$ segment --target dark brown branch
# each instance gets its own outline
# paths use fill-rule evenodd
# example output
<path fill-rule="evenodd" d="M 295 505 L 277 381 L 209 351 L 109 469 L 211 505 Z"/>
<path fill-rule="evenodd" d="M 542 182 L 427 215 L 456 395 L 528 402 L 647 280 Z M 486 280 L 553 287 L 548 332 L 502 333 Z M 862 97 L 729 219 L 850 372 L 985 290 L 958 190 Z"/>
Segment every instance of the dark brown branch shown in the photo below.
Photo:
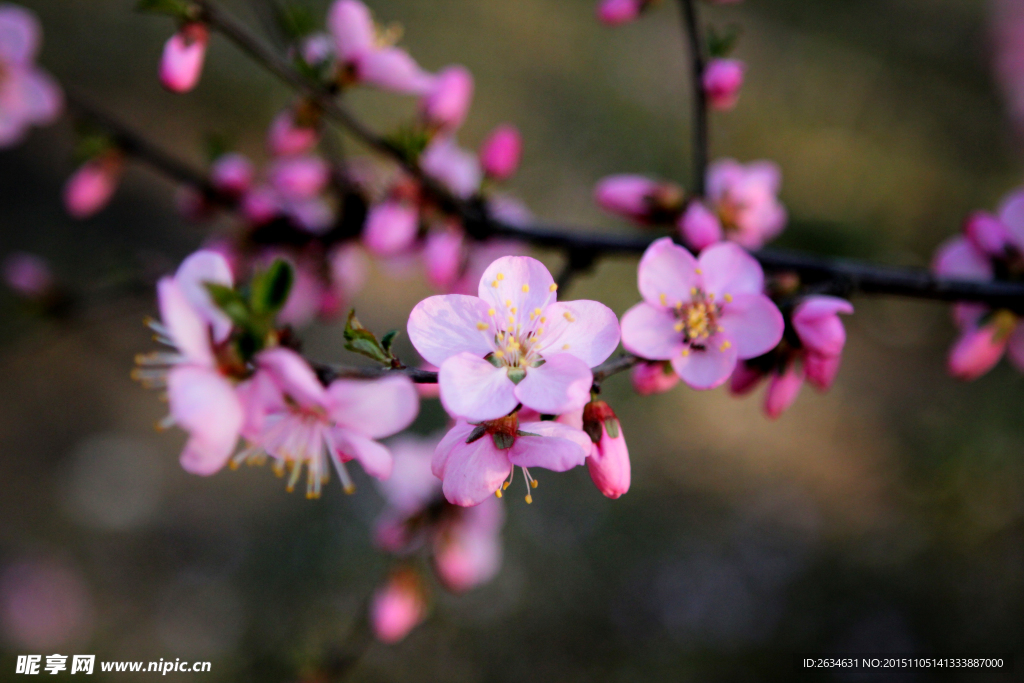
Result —
<path fill-rule="evenodd" d="M 683 16 L 684 31 L 687 37 L 691 69 L 691 84 L 693 104 L 692 137 L 693 179 L 693 191 L 696 196 L 703 197 L 705 193 L 705 181 L 709 155 L 707 95 L 704 86 L 705 63 L 703 34 L 700 27 L 696 5 L 696 0 L 680 0 L 680 9 Z"/>

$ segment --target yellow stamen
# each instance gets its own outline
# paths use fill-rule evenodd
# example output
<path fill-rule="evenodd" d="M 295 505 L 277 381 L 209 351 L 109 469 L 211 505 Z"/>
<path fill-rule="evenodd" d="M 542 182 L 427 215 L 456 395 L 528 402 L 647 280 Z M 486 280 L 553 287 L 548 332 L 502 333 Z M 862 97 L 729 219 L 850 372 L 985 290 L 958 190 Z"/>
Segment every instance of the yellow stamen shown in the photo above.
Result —
<path fill-rule="evenodd" d="M 532 495 L 528 494 L 525 496 L 525 500 L 527 504 L 532 504 L 533 500 Z"/>
<path fill-rule="evenodd" d="M 659 299 L 662 306 L 667 306 L 667 296 L 664 292 L 659 295 Z"/>
<path fill-rule="evenodd" d="M 724 301 L 728 303 L 733 301 L 733 297 L 730 294 L 726 293 L 723 296 Z"/>
<path fill-rule="evenodd" d="M 675 324 L 674 328 L 676 332 L 682 332 L 684 328 L 684 323 L 680 321 Z"/>
<path fill-rule="evenodd" d="M 569 322 L 574 322 L 575 318 L 567 311 L 563 313 L 564 318 Z"/>
<path fill-rule="evenodd" d="M 720 351 L 724 351 L 728 349 L 732 346 L 730 341 L 727 340 L 722 343 L 720 347 Z"/>
<path fill-rule="evenodd" d="M 495 314 L 496 313 L 494 308 L 489 308 L 488 313 L 489 316 L 494 316 Z"/>
<path fill-rule="evenodd" d="M 694 274 L 700 275 L 702 274 L 702 270 L 700 268 L 696 268 L 694 272 L 696 273 Z"/>
<path fill-rule="evenodd" d="M 503 358 L 505 354 L 504 353 L 502 350 L 499 350 L 495 351 L 495 356 L 499 358 Z"/>
<path fill-rule="evenodd" d="M 515 314 L 517 314 L 517 309 L 516 307 L 512 307 L 510 310 L 510 313 Z"/>
<path fill-rule="evenodd" d="M 496 490 L 495 493 L 496 497 L 500 499 L 502 496 L 503 495 L 501 490 Z"/>
<path fill-rule="evenodd" d="M 478 322 L 476 326 L 478 330 L 483 331 L 488 329 L 489 325 L 486 323 L 482 322 Z"/>
<path fill-rule="evenodd" d="M 522 292 L 526 293 L 529 292 L 529 285 L 527 284 L 523 284 L 522 287 Z"/>
<path fill-rule="evenodd" d="M 511 307 L 512 305 L 512 301 L 508 299 L 506 299 L 505 303 L 506 307 Z"/>
<path fill-rule="evenodd" d="M 498 283 L 496 280 L 491 283 L 492 288 L 496 288 L 498 287 Z"/>
<path fill-rule="evenodd" d="M 539 483 L 537 479 L 532 479 L 530 483 L 531 487 L 535 489 L 537 488 Z"/>
<path fill-rule="evenodd" d="M 499 272 L 496 277 L 498 281 L 500 281 L 504 279 L 504 274 Z"/>
<path fill-rule="evenodd" d="M 344 491 L 345 493 L 350 495 L 354 493 L 356 489 L 354 484 L 348 484 L 344 486 Z"/>
<path fill-rule="evenodd" d="M 684 357 L 688 356 L 690 354 L 690 350 L 689 348 L 685 348 L 681 351 L 681 355 Z"/>
<path fill-rule="evenodd" d="M 506 490 L 510 485 L 512 483 L 507 481 L 503 483 L 502 490 Z"/>
<path fill-rule="evenodd" d="M 570 347 L 570 345 L 568 344 L 564 344 L 562 348 L 564 350 L 568 350 Z"/>
<path fill-rule="evenodd" d="M 557 284 L 553 284 L 549 286 L 549 290 L 550 292 L 554 292 L 558 289 L 558 285 Z"/>

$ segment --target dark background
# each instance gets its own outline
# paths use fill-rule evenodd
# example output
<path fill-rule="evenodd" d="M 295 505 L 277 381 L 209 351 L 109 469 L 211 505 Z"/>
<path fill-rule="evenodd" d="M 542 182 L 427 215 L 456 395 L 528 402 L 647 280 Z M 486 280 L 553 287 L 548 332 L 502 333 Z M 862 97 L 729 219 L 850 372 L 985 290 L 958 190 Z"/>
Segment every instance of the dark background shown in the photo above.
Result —
<path fill-rule="evenodd" d="M 685 389 L 642 400 L 632 395 L 625 375 L 606 383 L 630 443 L 633 489 L 617 502 L 600 496 L 583 470 L 543 476 L 532 507 L 509 495 L 505 565 L 494 582 L 460 598 L 435 590 L 432 617 L 398 646 L 372 645 L 350 681 L 642 681 L 793 680 L 790 653 L 885 652 L 938 654 L 1012 651 L 1024 641 L 1024 380 L 1005 364 L 971 385 L 947 377 L 943 357 L 955 334 L 945 305 L 857 297 L 843 369 L 828 396 L 806 391 L 777 423 L 760 415 L 760 400 Z M 29 585 L 43 625 L 32 635 L 4 616 L 0 679 L 10 677 L 16 653 L 94 653 L 103 660 L 201 659 L 214 665 L 195 680 L 292 681 L 312 673 L 326 651 L 348 644 L 364 602 L 388 567 L 370 545 L 368 529 L 382 502 L 368 479 L 360 475 L 358 495 L 346 498 L 334 481 L 317 503 L 287 493 L 267 469 L 245 468 L 203 479 L 181 472 L 176 459 L 185 435 L 152 431 L 166 406 L 128 379 L 134 354 L 153 348 L 142 317 L 156 312 L 152 291 L 125 292 L 135 271 L 166 272 L 203 241 L 209 229 L 174 217 L 172 184 L 135 164 L 109 209 L 84 223 L 66 218 L 59 202 L 61 184 L 72 169 L 73 129 L 65 121 L 0 154 L 0 255 L 15 249 L 41 253 L 90 304 L 65 323 L 33 317 L 9 294 L 0 295 L 0 587 L 9 612 L 13 587 Z M 987 5 L 971 0 L 748 0 L 744 5 L 706 8 L 707 21 L 744 29 L 737 55 L 748 62 L 748 79 L 737 111 L 713 117 L 713 155 L 778 161 L 792 221 L 780 245 L 921 267 L 970 210 L 991 207 L 1020 181 L 1020 146 L 993 83 Z M 475 147 L 498 122 L 514 122 L 525 135 L 525 160 L 512 188 L 543 218 L 628 230 L 593 207 L 590 188 L 606 173 L 647 172 L 688 182 L 688 84 L 676 6 L 665 1 L 640 22 L 612 31 L 595 22 L 591 0 L 373 0 L 376 17 L 405 26 L 404 43 L 428 70 L 463 62 L 477 77 L 476 105 L 460 139 Z M 290 94 L 220 37 L 214 37 L 202 85 L 186 97 L 162 92 L 155 71 L 171 22 L 134 13 L 130 0 L 32 0 L 46 27 L 42 63 L 64 82 L 126 119 L 183 158 L 200 163 L 206 133 L 226 133 L 245 152 L 262 159 L 263 131 Z M 378 332 L 400 327 L 425 290 L 421 280 L 378 273 L 355 302 L 364 323 Z M 601 299 L 621 314 L 637 300 L 634 257 L 608 260 L 572 286 L 569 297 Z M 410 114 L 414 103 L 392 95 L 358 94 L 353 104 L 381 130 Z M 307 331 L 307 350 L 318 358 L 350 362 L 337 325 Z M 443 424 L 437 403 L 425 405 L 416 428 L 425 434 Z M 226 4 L 256 27 L 249 2 Z M 935 673 L 903 672 L 898 680 L 933 680 Z"/>

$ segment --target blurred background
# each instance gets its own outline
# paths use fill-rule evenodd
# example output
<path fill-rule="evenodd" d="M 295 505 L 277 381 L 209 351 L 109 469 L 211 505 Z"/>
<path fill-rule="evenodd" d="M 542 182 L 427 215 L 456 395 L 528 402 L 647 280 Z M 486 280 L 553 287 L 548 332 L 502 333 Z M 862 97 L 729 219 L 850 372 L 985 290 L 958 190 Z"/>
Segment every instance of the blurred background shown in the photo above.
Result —
<path fill-rule="evenodd" d="M 1024 379 L 1004 364 L 971 385 L 947 377 L 944 355 L 955 334 L 946 305 L 859 297 L 837 386 L 824 397 L 806 389 L 794 407 L 775 423 L 761 416 L 760 399 L 685 389 L 640 400 L 623 374 L 606 383 L 605 396 L 621 418 L 633 460 L 633 489 L 617 502 L 600 496 L 583 468 L 561 475 L 543 473 L 533 506 L 506 496 L 505 565 L 494 581 L 461 597 L 434 588 L 430 619 L 397 646 L 373 644 L 346 681 L 782 681 L 795 677 L 789 653 L 852 652 L 953 653 L 1017 651 L 1024 640 Z M 288 494 L 266 467 L 193 478 L 176 464 L 185 434 L 153 432 L 166 406 L 128 378 L 135 353 L 153 348 L 142 317 L 156 313 L 153 290 L 124 287 L 138 269 L 169 273 L 210 231 L 175 217 L 173 184 L 134 163 L 111 207 L 93 219 L 75 223 L 61 209 L 60 187 L 72 169 L 73 127 L 65 121 L 0 154 L 0 256 L 17 249 L 43 254 L 70 288 L 88 293 L 90 305 L 64 321 L 38 319 L 7 291 L 0 295 L 0 514 L 0 679 L 12 678 L 16 653 L 95 653 L 100 660 L 212 660 L 212 673 L 170 676 L 215 681 L 312 681 L 325 652 L 344 647 L 389 563 L 372 549 L 369 528 L 383 501 L 361 471 L 353 497 L 332 482 L 319 502 Z M 991 74 L 990 7 L 980 0 L 752 0 L 704 10 L 709 23 L 743 28 L 737 55 L 749 64 L 739 108 L 713 118 L 713 157 L 772 158 L 784 169 L 782 197 L 794 217 L 779 246 L 921 267 L 973 208 L 990 208 L 1021 181 L 1021 147 Z M 475 105 L 460 141 L 474 148 L 496 123 L 513 122 L 524 132 L 526 158 L 512 188 L 540 217 L 613 231 L 630 229 L 594 208 L 590 188 L 604 174 L 641 171 L 689 182 L 687 71 L 676 5 L 666 1 L 635 24 L 612 30 L 595 22 L 593 0 L 370 0 L 377 18 L 404 26 L 403 44 L 428 70 L 462 62 L 477 78 Z M 125 119 L 179 156 L 200 164 L 205 134 L 229 134 L 239 150 L 263 160 L 263 131 L 290 93 L 218 36 L 213 38 L 203 81 L 188 97 L 168 94 L 157 84 L 157 62 L 172 22 L 134 13 L 132 0 L 26 0 L 46 27 L 41 63 L 62 81 Z M 379 332 L 401 327 L 427 285 L 378 271 L 354 303 L 364 324 Z M 611 258 L 574 283 L 567 297 L 600 299 L 620 314 L 637 301 L 634 257 Z M 410 99 L 359 92 L 352 105 L 381 129 L 413 112 Z M 339 325 L 306 331 L 306 350 L 320 359 L 348 362 Z M 414 429 L 426 435 L 444 424 L 437 401 L 426 403 Z M 253 27 L 260 26 L 249 1 L 224 2 Z M 932 680 L 936 675 L 910 671 L 883 680 Z M 882 680 L 826 674 L 820 680 Z M 398 355 L 415 357 L 404 337 Z M 308 0 L 322 17 L 327 2 Z"/>

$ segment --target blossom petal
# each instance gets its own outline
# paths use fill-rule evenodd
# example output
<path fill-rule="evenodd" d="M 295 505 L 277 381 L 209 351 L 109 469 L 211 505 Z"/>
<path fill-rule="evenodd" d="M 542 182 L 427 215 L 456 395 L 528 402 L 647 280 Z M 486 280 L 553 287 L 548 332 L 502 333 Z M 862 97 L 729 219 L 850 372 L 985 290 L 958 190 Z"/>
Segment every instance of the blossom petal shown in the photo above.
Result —
<path fill-rule="evenodd" d="M 210 283 L 233 287 L 233 273 L 227 260 L 222 254 L 208 250 L 201 250 L 192 254 L 183 261 L 176 272 L 175 277 L 185 297 L 196 311 L 212 325 L 214 339 L 219 342 L 225 340 L 230 333 L 232 325 L 231 320 L 214 303 L 205 284 Z"/>
<path fill-rule="evenodd" d="M 329 406 L 328 396 L 326 391 L 307 362 L 296 352 L 281 346 L 260 353 L 256 359 L 258 367 L 267 372 L 282 391 L 302 406 L 326 408 Z"/>
<path fill-rule="evenodd" d="M 621 322 L 623 347 L 632 353 L 650 360 L 667 360 L 677 355 L 683 348 L 682 333 L 676 330 L 677 319 L 671 311 L 642 302 L 635 305 L 624 314 Z"/>
<path fill-rule="evenodd" d="M 538 260 L 525 256 L 504 256 L 491 263 L 484 272 L 479 283 L 479 297 L 485 301 L 501 315 L 509 315 L 511 308 L 517 308 L 517 314 L 525 316 L 536 309 L 544 309 L 555 300 L 554 281 L 548 269 Z"/>
<path fill-rule="evenodd" d="M 545 421 L 522 423 L 519 428 L 521 432 L 536 436 L 518 436 L 508 454 L 508 458 L 513 465 L 525 467 L 540 467 L 554 471 L 562 472 L 584 464 L 593 444 L 588 436 L 582 431 L 557 422 Z"/>
<path fill-rule="evenodd" d="M 792 316 L 793 327 L 804 346 L 820 354 L 835 355 L 840 354 L 845 344 L 846 334 L 842 321 L 838 317 L 838 313 L 853 314 L 853 305 L 844 299 L 828 296 L 812 296 L 807 298 L 796 307 Z"/>
<path fill-rule="evenodd" d="M 841 355 L 828 356 L 815 353 L 808 353 L 804 359 L 804 367 L 807 381 L 816 389 L 824 391 L 830 388 L 838 372 L 841 361 Z"/>
<path fill-rule="evenodd" d="M 681 302 L 686 304 L 691 300 L 693 288 L 700 285 L 700 277 L 696 272 L 698 268 L 697 261 L 689 251 L 673 242 L 670 238 L 666 237 L 657 240 L 648 247 L 641 259 L 638 269 L 638 286 L 641 296 L 650 305 L 670 308 Z"/>
<path fill-rule="evenodd" d="M 512 465 L 508 458 L 507 452 L 496 448 L 493 439 L 486 435 L 468 444 L 464 442 L 466 438 L 451 438 L 451 432 L 442 441 L 435 452 L 435 466 L 441 453 L 442 466 L 439 473 L 438 468 L 434 466 L 434 473 L 442 478 L 442 490 L 447 500 L 452 504 L 464 506 L 473 506 L 482 502 L 499 489 L 512 470 Z M 459 430 L 459 436 L 463 430 L 457 427 L 451 431 Z M 471 432 L 473 427 L 466 424 Z"/>
<path fill-rule="evenodd" d="M 440 399 L 449 414 L 471 420 L 487 420 L 499 418 L 511 412 L 518 403 L 515 393 L 516 387 L 508 377 L 506 369 L 497 367 L 480 357 L 469 353 L 462 353 L 447 360 L 440 366 L 439 375 Z"/>
<path fill-rule="evenodd" d="M 734 297 L 740 294 L 762 294 L 764 285 L 764 275 L 760 264 L 746 251 L 740 246 L 727 242 L 722 242 L 707 248 L 700 255 L 698 262 L 703 274 L 703 282 L 705 291 L 719 299 L 727 293 Z"/>
<path fill-rule="evenodd" d="M 357 69 L 360 80 L 382 89 L 400 93 L 419 95 L 425 94 L 430 88 L 432 83 L 432 77 L 421 69 L 412 57 L 404 50 L 394 47 L 388 47 L 363 53 L 357 60 Z"/>
<path fill-rule="evenodd" d="M 478 330 L 477 323 L 489 323 L 488 307 L 485 302 L 474 296 L 453 294 L 433 296 L 421 301 L 411 312 L 407 328 L 410 339 L 420 356 L 433 365 L 440 366 L 450 357 L 463 352 L 467 352 L 482 358 L 493 350 L 487 334 Z"/>
<path fill-rule="evenodd" d="M 463 419 L 457 419 L 455 424 L 442 438 L 435 448 L 431 461 L 431 471 L 438 480 L 442 478 L 447 460 L 453 448 L 460 443 L 465 443 L 476 427 Z"/>
<path fill-rule="evenodd" d="M 995 325 L 990 324 L 978 328 L 966 330 L 954 345 L 950 351 L 948 359 L 948 366 L 952 376 L 965 380 L 973 380 L 983 375 L 993 368 L 999 361 L 1007 345 L 1008 338 L 1000 339 Z"/>
<path fill-rule="evenodd" d="M 603 304 L 595 301 L 580 300 L 576 301 L 554 303 L 543 310 L 543 314 L 548 320 L 544 326 L 547 331 L 543 337 L 538 350 L 544 355 L 546 350 L 555 354 L 564 353 L 577 357 L 591 367 L 597 366 L 609 357 L 619 343 L 620 335 L 618 320 L 613 311 Z"/>
<path fill-rule="evenodd" d="M 1000 219 L 1009 231 L 1015 244 L 1018 249 L 1024 248 L 1024 191 L 1019 190 L 1007 196 L 1003 201 L 998 213 Z"/>
<path fill-rule="evenodd" d="M 381 444 L 352 429 L 337 427 L 332 430 L 333 440 L 339 452 L 331 455 L 341 458 L 342 462 L 350 460 L 357 460 L 367 474 L 381 480 L 385 480 L 390 477 L 393 466 L 393 460 L 390 450 Z"/>
<path fill-rule="evenodd" d="M 371 13 L 365 5 L 357 0 L 337 0 L 330 8 L 327 20 L 327 25 L 335 41 L 335 46 L 340 57 L 345 60 L 350 60 L 354 55 L 371 50 L 374 46 L 376 32 Z"/>
<path fill-rule="evenodd" d="M 406 428 L 414 421 L 419 409 L 419 401 L 415 386 L 409 378 L 403 375 L 395 375 L 376 380 L 339 379 L 331 383 L 327 390 L 331 401 L 330 416 L 337 424 L 374 439 L 390 436 Z"/>
<path fill-rule="evenodd" d="M 158 299 L 162 322 L 166 327 L 175 346 L 181 354 L 185 356 L 189 362 L 211 367 L 213 366 L 213 356 L 210 344 L 207 324 L 189 303 L 179 284 L 173 278 L 162 278 L 157 285 Z"/>
<path fill-rule="evenodd" d="M 544 414 L 556 414 L 581 407 L 589 400 L 590 390 L 593 383 L 593 375 L 587 363 L 566 353 L 561 353 L 545 359 L 545 363 L 541 366 L 529 368 L 525 377 L 514 389 L 514 394 L 523 405 Z"/>
<path fill-rule="evenodd" d="M 181 457 L 181 463 L 184 469 L 194 474 L 209 475 L 221 469 L 234 451 L 244 419 L 242 406 L 230 382 L 214 370 L 190 366 L 177 366 L 168 373 L 168 393 L 171 415 L 177 424 L 190 433 L 190 439 Z"/>
<path fill-rule="evenodd" d="M 24 65 L 33 61 L 39 49 L 41 34 L 40 25 L 34 13 L 17 5 L 5 3 L 0 8 L 0 60 L 11 64 Z"/>
<path fill-rule="evenodd" d="M 671 359 L 672 366 L 683 381 L 693 389 L 713 389 L 728 380 L 736 365 L 737 359 L 736 344 L 727 345 L 723 342 L 727 341 L 723 335 L 716 335 L 709 338 L 704 349 L 691 348 L 686 355 L 678 354 Z"/>
<path fill-rule="evenodd" d="M 932 270 L 939 276 L 951 278 L 974 280 L 989 280 L 993 278 L 992 261 L 976 247 L 966 237 L 958 236 L 946 241 L 938 248 L 932 263 Z"/>
<path fill-rule="evenodd" d="M 371 252 L 379 256 L 388 256 L 403 252 L 411 247 L 416 239 L 419 223 L 419 211 L 415 206 L 397 201 L 386 201 L 373 207 L 370 211 L 363 230 L 363 241 Z"/>
<path fill-rule="evenodd" d="M 732 301 L 724 304 L 719 323 L 724 332 L 735 347 L 738 358 L 747 359 L 761 355 L 772 349 L 781 341 L 785 326 L 783 316 L 775 304 L 767 297 L 761 294 L 741 294 L 734 297 Z"/>
<path fill-rule="evenodd" d="M 804 381 L 803 373 L 793 362 L 782 375 L 772 373 L 766 392 L 764 408 L 767 417 L 774 419 L 780 417 L 792 404 L 796 400 Z"/>

